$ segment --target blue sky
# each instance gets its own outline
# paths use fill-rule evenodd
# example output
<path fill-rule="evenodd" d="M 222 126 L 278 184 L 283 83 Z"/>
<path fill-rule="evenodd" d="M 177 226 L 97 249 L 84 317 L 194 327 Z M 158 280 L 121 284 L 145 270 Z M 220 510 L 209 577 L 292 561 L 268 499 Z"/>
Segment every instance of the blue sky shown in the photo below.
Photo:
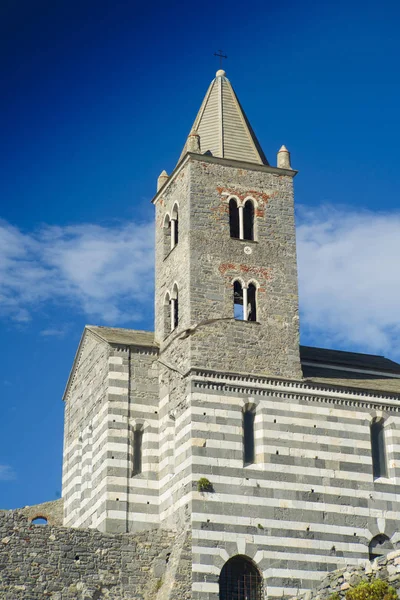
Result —
<path fill-rule="evenodd" d="M 400 361 L 398 316 L 400 240 L 400 200 L 398 190 L 399 138 L 399 3 L 391 2 L 253 2 L 151 3 L 60 0 L 54 2 L 4 0 L 0 7 L 0 44 L 2 92 L 0 102 L 2 174 L 0 180 L 0 323 L 3 349 L 0 370 L 0 508 L 11 508 L 53 499 L 60 495 L 63 422 L 62 394 L 84 323 L 152 329 L 153 239 L 151 202 L 159 172 L 173 169 L 206 89 L 219 65 L 212 53 L 221 47 L 229 56 L 224 66 L 271 164 L 283 142 L 292 152 L 292 165 L 300 171 L 295 182 L 297 211 L 302 343 L 384 354 Z"/>

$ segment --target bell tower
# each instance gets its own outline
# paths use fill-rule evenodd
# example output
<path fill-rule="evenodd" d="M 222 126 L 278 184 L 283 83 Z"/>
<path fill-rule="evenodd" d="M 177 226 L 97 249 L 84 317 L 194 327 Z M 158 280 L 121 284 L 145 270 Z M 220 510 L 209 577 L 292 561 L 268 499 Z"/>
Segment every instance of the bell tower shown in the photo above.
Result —
<path fill-rule="evenodd" d="M 161 358 L 184 373 L 197 369 L 296 378 L 300 379 L 298 296 L 294 212 L 293 179 L 297 172 L 291 169 L 289 153 L 283 145 L 278 154 L 278 167 L 269 164 L 232 87 L 223 70 L 219 70 L 210 85 L 176 167 L 170 177 L 163 171 L 158 180 L 158 191 L 153 201 L 156 207 L 156 252 L 155 335 L 160 347 Z"/>

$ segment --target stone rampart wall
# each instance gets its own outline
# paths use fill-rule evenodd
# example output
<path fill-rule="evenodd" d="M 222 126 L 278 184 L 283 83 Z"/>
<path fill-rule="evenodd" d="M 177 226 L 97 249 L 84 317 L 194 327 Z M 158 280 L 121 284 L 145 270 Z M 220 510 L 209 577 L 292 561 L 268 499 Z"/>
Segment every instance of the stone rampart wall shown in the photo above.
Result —
<path fill-rule="evenodd" d="M 76 529 L 44 525 L 34 525 L 19 511 L 0 511 L 0 599 L 5 600 L 43 600 L 47 598 L 54 600 L 126 600 L 131 598 L 166 600 L 190 598 L 191 584 L 191 542 L 188 535 L 164 530 L 150 531 L 133 534 L 106 534 L 90 529 Z"/>
<path fill-rule="evenodd" d="M 339 594 L 339 597 L 344 599 L 348 590 L 363 581 L 371 582 L 375 579 L 381 579 L 387 582 L 396 589 L 398 596 L 400 596 L 400 548 L 378 559 L 371 563 L 367 560 L 363 565 L 348 567 L 331 572 L 319 585 L 316 589 L 306 593 L 301 600 L 328 600 L 334 594 Z"/>

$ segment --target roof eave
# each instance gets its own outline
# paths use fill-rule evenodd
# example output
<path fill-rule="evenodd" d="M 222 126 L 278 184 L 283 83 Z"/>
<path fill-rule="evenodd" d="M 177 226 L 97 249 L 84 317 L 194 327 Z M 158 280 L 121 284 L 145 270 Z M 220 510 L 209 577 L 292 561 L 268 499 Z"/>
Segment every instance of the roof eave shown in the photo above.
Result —
<path fill-rule="evenodd" d="M 182 158 L 173 171 L 168 179 L 152 199 L 151 203 L 156 204 L 160 196 L 162 196 L 165 192 L 183 166 L 191 159 L 199 161 L 218 164 L 251 170 L 267 172 L 281 176 L 295 177 L 299 171 L 291 169 L 284 169 L 265 164 L 254 163 L 228 158 L 223 158 L 211 156 L 210 155 L 187 152 Z"/>

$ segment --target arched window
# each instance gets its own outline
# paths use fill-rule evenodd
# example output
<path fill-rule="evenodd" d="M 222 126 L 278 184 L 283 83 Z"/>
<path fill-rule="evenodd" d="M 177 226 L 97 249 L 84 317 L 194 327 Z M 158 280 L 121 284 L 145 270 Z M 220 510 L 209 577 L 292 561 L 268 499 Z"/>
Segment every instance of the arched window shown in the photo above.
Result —
<path fill-rule="evenodd" d="M 387 536 L 383 534 L 379 534 L 374 537 L 371 541 L 369 545 L 369 560 L 372 561 L 382 556 L 386 556 L 389 553 L 394 550 L 393 544 Z"/>
<path fill-rule="evenodd" d="M 179 225 L 178 210 L 178 206 L 176 205 L 175 204 L 172 212 L 171 225 L 171 248 L 173 248 L 178 244 L 179 234 Z"/>
<path fill-rule="evenodd" d="M 239 211 L 238 207 L 237 202 L 234 198 L 231 198 L 229 202 L 229 215 L 230 233 L 230 237 L 235 238 L 240 238 L 239 229 Z"/>
<path fill-rule="evenodd" d="M 387 467 L 384 432 L 384 421 L 381 419 L 377 419 L 372 422 L 370 429 L 373 475 L 374 479 L 381 477 L 387 477 Z"/>
<path fill-rule="evenodd" d="M 254 240 L 254 206 L 252 200 L 247 200 L 244 205 L 243 214 L 243 239 L 248 240 Z"/>
<path fill-rule="evenodd" d="M 247 408 L 243 413 L 243 460 L 245 465 L 251 464 L 255 462 L 255 442 L 254 431 L 255 411 L 251 409 Z"/>
<path fill-rule="evenodd" d="M 178 325 L 179 319 L 179 307 L 178 288 L 176 284 L 175 283 L 173 290 L 173 292 L 171 298 L 171 330 L 175 329 Z"/>
<path fill-rule="evenodd" d="M 248 558 L 244 556 L 239 555 L 232 558 L 226 562 L 221 571 L 219 579 L 219 596 L 220 600 L 262 600 L 262 579 L 259 571 L 255 564 Z"/>
<path fill-rule="evenodd" d="M 40 516 L 38 516 L 31 520 L 32 525 L 33 524 L 38 525 L 47 525 L 48 523 L 48 521 L 46 517 Z"/>
<path fill-rule="evenodd" d="M 133 475 L 139 475 L 142 471 L 142 450 L 143 432 L 142 428 L 137 427 L 133 433 Z"/>
<path fill-rule="evenodd" d="M 252 283 L 250 283 L 247 290 L 247 321 L 257 321 L 256 300 L 256 295 L 257 291 L 256 286 Z"/>
<path fill-rule="evenodd" d="M 171 301 L 170 294 L 167 292 L 164 299 L 164 337 L 167 337 L 171 331 Z"/>
<path fill-rule="evenodd" d="M 171 220 L 168 214 L 165 216 L 163 228 L 164 232 L 164 258 L 168 255 L 171 249 Z"/>
<path fill-rule="evenodd" d="M 234 318 L 238 320 L 244 320 L 244 312 L 243 293 L 243 289 L 242 285 L 239 281 L 235 281 L 233 287 L 234 311 Z"/>

